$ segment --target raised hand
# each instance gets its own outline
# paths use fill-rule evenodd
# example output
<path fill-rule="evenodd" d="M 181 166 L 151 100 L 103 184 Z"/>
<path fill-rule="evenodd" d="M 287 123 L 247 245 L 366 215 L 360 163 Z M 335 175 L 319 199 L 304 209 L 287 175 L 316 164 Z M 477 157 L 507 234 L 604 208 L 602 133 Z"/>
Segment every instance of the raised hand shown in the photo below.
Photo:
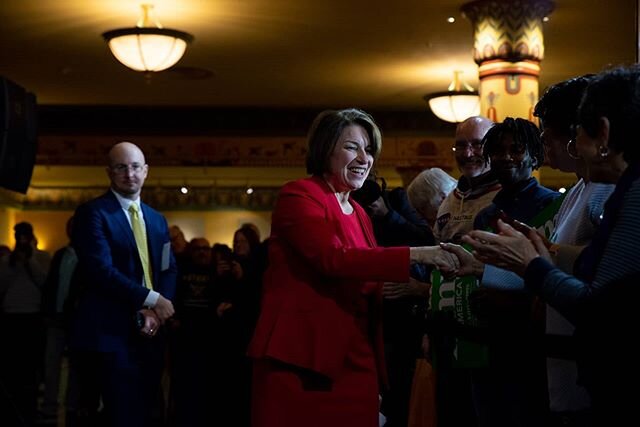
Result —
<path fill-rule="evenodd" d="M 549 249 L 553 244 L 544 236 L 539 233 L 534 229 L 528 225 L 522 222 L 515 220 L 511 219 L 508 221 L 503 221 L 505 226 L 507 225 L 523 234 L 531 239 L 530 235 L 531 231 L 534 231 L 546 248 Z M 506 232 L 508 229 L 503 226 L 502 231 Z M 500 229 L 497 230 L 500 232 Z"/>
<path fill-rule="evenodd" d="M 512 227 L 498 219 L 498 234 L 483 231 L 475 230 L 462 238 L 463 242 L 469 244 L 474 250 L 473 254 L 481 262 L 491 264 L 504 269 L 512 271 L 522 276 L 528 264 L 534 259 L 542 255 L 550 259 L 550 257 L 544 243 L 538 234 L 534 229 L 529 229 L 529 235 L 526 236 Z"/>

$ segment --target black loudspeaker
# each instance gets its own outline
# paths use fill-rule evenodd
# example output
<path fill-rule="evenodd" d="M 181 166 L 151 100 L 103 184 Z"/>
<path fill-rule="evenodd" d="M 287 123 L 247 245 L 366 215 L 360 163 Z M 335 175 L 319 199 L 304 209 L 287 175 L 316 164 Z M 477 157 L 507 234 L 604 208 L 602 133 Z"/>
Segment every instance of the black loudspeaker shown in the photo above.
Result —
<path fill-rule="evenodd" d="M 19 192 L 26 193 L 30 183 L 36 156 L 37 146 L 36 101 L 35 95 L 26 91 L 25 89 L 9 80 L 0 76 L 0 187 Z"/>

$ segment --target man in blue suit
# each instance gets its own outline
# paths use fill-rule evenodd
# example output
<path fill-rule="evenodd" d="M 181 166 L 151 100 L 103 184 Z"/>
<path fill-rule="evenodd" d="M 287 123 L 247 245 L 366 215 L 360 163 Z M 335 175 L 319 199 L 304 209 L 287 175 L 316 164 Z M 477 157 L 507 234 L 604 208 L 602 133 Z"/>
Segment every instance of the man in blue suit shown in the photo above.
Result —
<path fill-rule="evenodd" d="M 85 398 L 102 396 L 107 424 L 114 427 L 150 425 L 154 415 L 158 416 L 160 383 L 164 352 L 164 330 L 160 327 L 174 312 L 171 300 L 174 296 L 176 283 L 176 266 L 171 250 L 167 223 L 162 215 L 140 201 L 140 192 L 149 171 L 143 153 L 135 144 L 122 142 L 113 146 L 109 153 L 109 164 L 106 170 L 111 182 L 111 188 L 103 195 L 78 207 L 75 216 L 75 225 L 72 242 L 78 257 L 78 272 L 82 289 L 72 337 L 72 347 L 78 356 L 74 358 L 85 386 L 81 391 Z"/>

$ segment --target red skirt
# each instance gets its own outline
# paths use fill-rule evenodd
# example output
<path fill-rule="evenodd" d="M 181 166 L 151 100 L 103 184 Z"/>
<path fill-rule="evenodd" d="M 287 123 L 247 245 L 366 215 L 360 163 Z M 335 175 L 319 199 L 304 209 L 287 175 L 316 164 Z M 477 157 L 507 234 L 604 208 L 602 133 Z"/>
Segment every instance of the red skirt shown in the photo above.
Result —
<path fill-rule="evenodd" d="M 342 373 L 332 381 L 319 375 L 275 360 L 262 359 L 254 361 L 252 401 L 252 427 L 378 427 L 379 398 L 378 379 L 374 354 L 366 332 L 354 336 L 345 361 L 345 366 Z"/>

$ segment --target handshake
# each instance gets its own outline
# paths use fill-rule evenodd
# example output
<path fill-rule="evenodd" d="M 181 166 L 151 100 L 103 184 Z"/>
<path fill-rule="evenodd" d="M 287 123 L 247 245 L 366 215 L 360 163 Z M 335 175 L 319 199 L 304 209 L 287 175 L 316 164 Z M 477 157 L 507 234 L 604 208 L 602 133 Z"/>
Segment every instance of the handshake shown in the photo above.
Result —
<path fill-rule="evenodd" d="M 518 222 L 510 225 L 499 219 L 496 225 L 497 234 L 484 231 L 473 231 L 462 238 L 463 242 L 471 247 L 473 252 L 468 251 L 460 245 L 449 243 L 442 243 L 438 246 L 411 248 L 411 261 L 413 262 L 432 265 L 441 271 L 446 278 L 469 275 L 482 276 L 484 269 L 484 264 L 490 264 L 514 272 L 522 276 L 528 265 L 534 258 L 541 257 L 551 261 L 549 249 L 552 245 L 546 238 L 538 234 L 536 230 Z"/>
<path fill-rule="evenodd" d="M 482 275 L 484 264 L 476 259 L 473 255 L 461 246 L 453 244 L 441 244 L 438 246 L 410 248 L 410 254 L 411 262 L 429 265 L 433 266 L 441 272 L 445 278 L 451 278 L 456 276 L 477 275 Z"/>

